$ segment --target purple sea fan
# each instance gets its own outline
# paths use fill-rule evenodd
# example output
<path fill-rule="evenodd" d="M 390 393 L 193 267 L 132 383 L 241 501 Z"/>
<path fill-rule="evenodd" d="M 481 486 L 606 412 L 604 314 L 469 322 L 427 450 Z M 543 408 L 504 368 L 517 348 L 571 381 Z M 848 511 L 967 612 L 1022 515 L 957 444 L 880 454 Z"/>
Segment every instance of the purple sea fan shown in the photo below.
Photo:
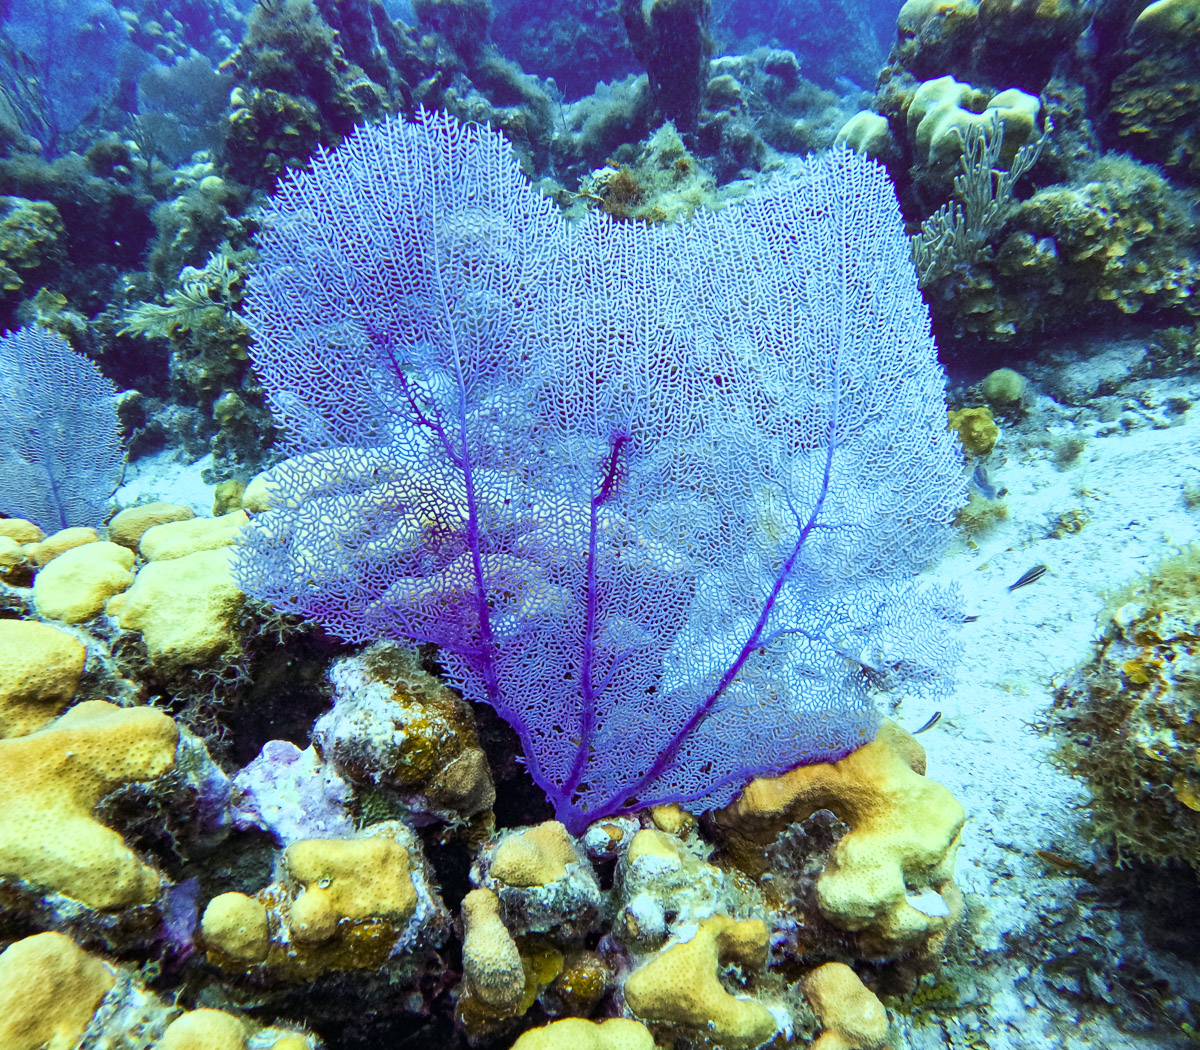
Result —
<path fill-rule="evenodd" d="M 255 362 L 294 455 L 272 471 L 274 505 L 244 532 L 237 572 L 246 591 L 357 642 L 382 637 L 438 644 L 447 674 L 469 700 L 491 703 L 519 734 L 530 771 L 570 829 L 651 803 L 677 801 L 695 811 L 725 803 L 753 776 L 840 757 L 869 740 L 878 722 L 871 695 L 884 687 L 934 694 L 950 687 L 957 606 L 953 592 L 911 583 L 939 550 L 964 488 L 959 453 L 945 425 L 942 378 L 891 185 L 881 167 L 845 150 L 806 160 L 737 206 L 675 226 L 618 223 L 598 214 L 572 225 L 530 187 L 500 134 L 431 114 L 364 128 L 282 185 L 264 219 L 260 268 L 246 295 Z"/>

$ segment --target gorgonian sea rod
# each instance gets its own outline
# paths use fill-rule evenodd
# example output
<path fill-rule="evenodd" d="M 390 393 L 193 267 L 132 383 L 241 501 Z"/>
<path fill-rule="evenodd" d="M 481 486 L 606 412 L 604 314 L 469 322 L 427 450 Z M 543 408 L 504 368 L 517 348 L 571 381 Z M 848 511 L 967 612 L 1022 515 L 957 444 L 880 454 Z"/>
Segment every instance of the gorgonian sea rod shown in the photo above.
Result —
<path fill-rule="evenodd" d="M 469 700 L 491 703 L 519 734 L 530 771 L 569 828 L 655 802 L 677 801 L 694 811 L 726 803 L 751 776 L 840 757 L 870 739 L 878 722 L 871 696 L 877 689 L 946 690 L 956 657 L 956 596 L 911 581 L 939 550 L 964 487 L 958 450 L 944 423 L 943 384 L 891 184 L 879 166 L 844 150 L 808 159 L 732 208 L 677 225 L 622 224 L 595 213 L 572 225 L 527 183 L 502 135 L 437 114 L 365 127 L 281 186 L 264 217 L 260 265 L 246 297 L 255 362 L 292 454 L 271 471 L 273 508 L 257 516 L 242 537 L 237 574 L 248 592 L 356 642 L 385 637 L 439 645 L 447 675 Z"/>

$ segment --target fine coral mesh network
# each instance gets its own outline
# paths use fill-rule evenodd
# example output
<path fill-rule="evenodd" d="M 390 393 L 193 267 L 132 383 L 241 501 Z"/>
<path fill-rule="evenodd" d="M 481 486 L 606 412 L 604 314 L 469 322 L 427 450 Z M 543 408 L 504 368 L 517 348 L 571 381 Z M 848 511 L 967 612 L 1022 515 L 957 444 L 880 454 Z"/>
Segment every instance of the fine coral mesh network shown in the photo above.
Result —
<path fill-rule="evenodd" d="M 842 756 L 874 733 L 873 688 L 945 689 L 954 659 L 952 595 L 914 589 L 909 580 L 938 549 L 962 488 L 959 456 L 945 428 L 941 377 L 892 188 L 881 168 L 847 151 L 808 161 L 738 206 L 679 225 L 620 223 L 596 214 L 573 226 L 527 184 L 501 135 L 430 114 L 365 128 L 281 186 L 261 235 L 262 264 L 246 298 L 256 365 L 295 455 L 273 471 L 275 505 L 246 532 L 238 569 L 246 590 L 358 642 L 383 636 L 438 644 L 448 675 L 469 699 L 492 703 L 520 734 L 530 770 L 569 827 L 646 802 L 676 800 L 697 808 L 723 803 L 751 775 Z"/>

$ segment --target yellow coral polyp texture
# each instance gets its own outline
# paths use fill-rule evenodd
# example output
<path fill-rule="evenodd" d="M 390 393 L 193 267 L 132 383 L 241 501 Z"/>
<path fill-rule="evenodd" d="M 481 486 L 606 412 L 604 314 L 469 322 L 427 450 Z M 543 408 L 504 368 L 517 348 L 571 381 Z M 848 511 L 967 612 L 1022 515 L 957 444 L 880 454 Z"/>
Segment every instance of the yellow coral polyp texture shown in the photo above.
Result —
<path fill-rule="evenodd" d="M 154 1050 L 246 1050 L 248 1034 L 244 1023 L 236 1017 L 223 1011 L 214 1009 L 202 1009 L 192 1011 L 173 1021 L 166 1029 Z"/>
<path fill-rule="evenodd" d="M 122 785 L 156 779 L 173 767 L 179 736 L 175 722 L 162 711 L 146 707 L 122 709 L 103 701 L 87 701 L 72 708 L 43 729 L 22 737 L 0 741 L 0 875 L 14 876 L 72 898 L 94 909 L 109 910 L 153 902 L 159 890 L 159 874 L 140 860 L 117 833 L 97 822 L 93 814 L 100 800 Z"/>
<path fill-rule="evenodd" d="M 86 660 L 86 648 L 76 637 L 50 625 L 30 620 L 0 620 L 0 738 L 21 736 L 41 728 L 57 716 L 75 695 Z"/>
<path fill-rule="evenodd" d="M 655 1044 L 652 1034 L 643 1024 L 629 1019 L 615 1018 L 600 1022 L 569 1017 L 523 1033 L 512 1046 L 512 1050 L 654 1050 Z"/>
<path fill-rule="evenodd" d="M 626 1002 L 635 1016 L 650 1024 L 678 1025 L 709 1037 L 715 1045 L 732 1049 L 758 1047 L 772 1037 L 778 1027 L 774 1016 L 765 1006 L 751 998 L 734 995 L 723 986 L 719 975 L 723 966 L 734 962 L 749 971 L 765 969 L 769 932 L 762 920 L 736 921 L 726 915 L 717 915 L 700 922 L 689 940 L 669 944 L 628 977 L 623 988 Z"/>
<path fill-rule="evenodd" d="M 417 903 L 417 893 L 412 879 L 410 858 L 406 847 L 383 835 L 356 839 L 311 839 L 294 843 L 285 850 L 283 862 L 288 878 L 300 887 L 288 919 L 291 935 L 300 942 L 323 942 L 335 936 L 340 923 L 382 919 L 403 922 L 413 916 Z"/>
<path fill-rule="evenodd" d="M 490 889 L 475 889 L 468 893 L 461 904 L 464 927 L 463 952 L 463 970 L 467 989 L 474 997 L 504 1016 L 516 1016 L 522 1007 L 526 988 L 525 975 L 517 945 L 499 917 L 499 898 Z"/>
<path fill-rule="evenodd" d="M 238 648 L 236 622 L 246 598 L 232 577 L 232 549 L 222 546 L 149 562 L 138 573 L 130 588 L 107 603 L 107 612 L 125 630 L 140 633 L 152 662 L 165 671 L 176 672 L 207 665 Z"/>
<path fill-rule="evenodd" d="M 986 128 L 996 121 L 1002 129 L 1001 159 L 1010 163 L 1019 147 L 1035 137 L 1041 105 L 1039 98 L 1014 88 L 990 95 L 950 76 L 944 76 L 921 83 L 910 102 L 907 115 L 909 133 L 917 159 L 932 169 L 948 172 L 954 169 L 962 155 L 967 129 L 973 125 Z"/>
<path fill-rule="evenodd" d="M 75 1050 L 102 1000 L 115 984 L 115 975 L 111 967 L 84 952 L 69 938 L 59 933 L 49 932 L 28 937 L 9 946 L 0 956 L 0 1050 Z"/>
<path fill-rule="evenodd" d="M 33 588 L 34 604 L 40 616 L 73 624 L 82 623 L 95 617 L 103 611 L 108 600 L 128 588 L 134 581 L 133 568 L 136 556 L 126 548 L 108 541 L 97 541 L 70 548 L 57 555 L 37 573 Z"/>
<path fill-rule="evenodd" d="M 879 998 L 865 986 L 855 972 L 846 964 L 833 962 L 822 965 L 805 978 L 802 987 L 821 1023 L 822 1033 L 812 1045 L 812 1050 L 886 1050 L 889 1028 L 887 1012 Z"/>
<path fill-rule="evenodd" d="M 567 874 L 567 866 L 580 860 L 566 827 L 557 821 L 547 821 L 541 824 L 504 837 L 495 850 L 489 870 L 491 876 L 505 885 L 524 888 L 542 886 L 558 880 Z"/>
<path fill-rule="evenodd" d="M 773 840 L 782 829 L 823 809 L 829 810 L 851 829 L 837 843 L 816 885 L 818 906 L 827 920 L 842 929 L 856 933 L 861 950 L 884 957 L 927 945 L 950 928 L 961 908 L 961 898 L 952 881 L 965 812 L 946 787 L 924 776 L 925 752 L 913 736 L 886 719 L 875 740 L 838 762 L 800 767 L 778 777 L 754 780 L 730 806 L 714 814 L 717 824 L 729 833 L 734 853 L 749 857 Z"/>
<path fill-rule="evenodd" d="M 205 942 L 234 960 L 248 964 L 259 963 L 266 960 L 270 946 L 270 932 L 266 906 L 261 901 L 238 892 L 226 892 L 210 901 L 202 916 L 201 931 Z"/>

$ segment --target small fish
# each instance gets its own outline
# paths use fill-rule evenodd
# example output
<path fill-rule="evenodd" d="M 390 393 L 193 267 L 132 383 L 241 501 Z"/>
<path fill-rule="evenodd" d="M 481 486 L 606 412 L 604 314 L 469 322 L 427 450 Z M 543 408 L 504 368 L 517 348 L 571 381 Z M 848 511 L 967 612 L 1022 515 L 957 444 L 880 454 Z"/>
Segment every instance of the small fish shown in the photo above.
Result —
<path fill-rule="evenodd" d="M 935 712 L 931 718 L 921 727 L 913 732 L 914 736 L 923 733 L 932 728 L 939 722 L 942 716 L 941 710 Z"/>
<path fill-rule="evenodd" d="M 1049 850 L 1034 849 L 1034 855 L 1047 864 L 1060 870 L 1075 874 L 1087 874 L 1091 872 L 1091 866 L 1084 863 Z"/>
<path fill-rule="evenodd" d="M 1017 580 L 1007 588 L 1010 593 L 1015 590 L 1033 583 L 1042 578 L 1048 570 L 1047 566 L 1043 564 L 1039 564 L 1030 569 L 1026 572 Z"/>
<path fill-rule="evenodd" d="M 961 618 L 963 623 L 971 623 L 977 621 L 980 617 L 976 614 L 969 615 L 965 615 Z"/>

